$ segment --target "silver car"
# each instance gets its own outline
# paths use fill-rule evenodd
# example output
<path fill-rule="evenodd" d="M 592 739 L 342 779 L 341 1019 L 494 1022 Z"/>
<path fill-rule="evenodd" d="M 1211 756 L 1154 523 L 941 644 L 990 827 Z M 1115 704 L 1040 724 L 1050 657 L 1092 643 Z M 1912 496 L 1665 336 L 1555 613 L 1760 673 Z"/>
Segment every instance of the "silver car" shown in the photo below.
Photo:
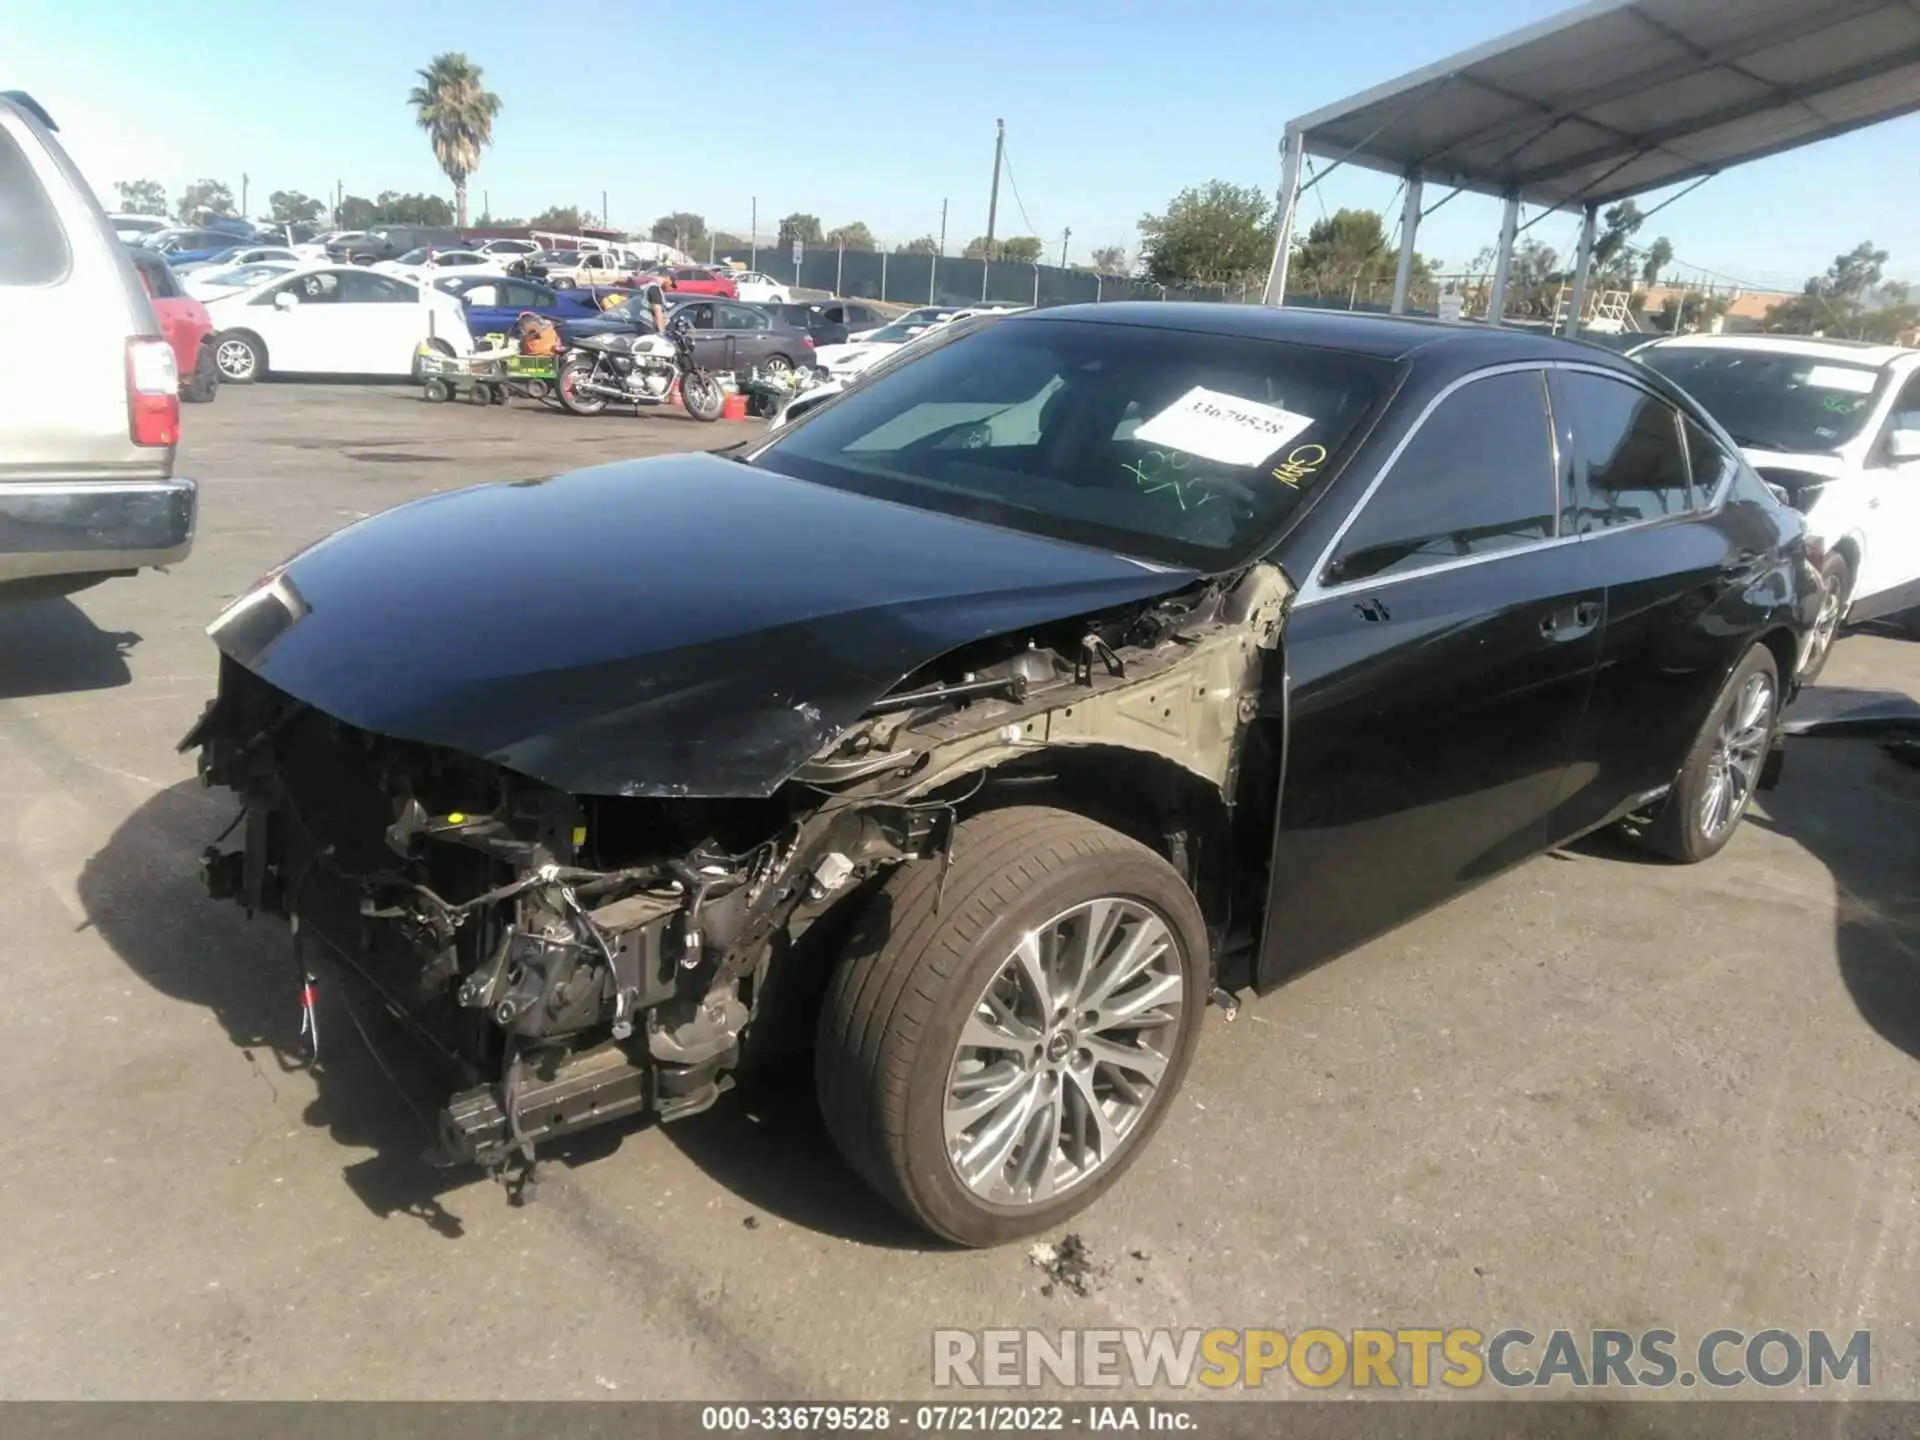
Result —
<path fill-rule="evenodd" d="M 122 245 L 88 186 L 55 138 L 53 121 L 29 96 L 0 91 L 0 330 L 10 338 L 0 349 L 0 598 L 70 592 L 111 577 L 178 562 L 190 552 L 196 514 L 196 485 L 173 474 L 181 421 L 176 361 Z"/>

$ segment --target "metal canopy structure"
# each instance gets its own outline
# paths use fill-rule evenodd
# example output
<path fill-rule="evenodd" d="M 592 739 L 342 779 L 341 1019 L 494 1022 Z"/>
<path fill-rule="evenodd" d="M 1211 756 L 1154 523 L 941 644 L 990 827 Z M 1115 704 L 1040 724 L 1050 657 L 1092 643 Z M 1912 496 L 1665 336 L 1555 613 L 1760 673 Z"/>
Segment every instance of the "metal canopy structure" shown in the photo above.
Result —
<path fill-rule="evenodd" d="M 1655 188 L 1704 179 L 1730 167 L 1920 110 L 1920 0 L 1596 0 L 1290 122 L 1282 146 L 1281 223 L 1265 299 L 1282 303 L 1303 159 L 1308 154 L 1399 175 L 1407 185 L 1393 310 L 1403 311 L 1424 184 L 1501 196 L 1506 202 L 1488 317 L 1498 322 L 1520 204 L 1584 211 L 1570 324 L 1578 324 L 1598 207 Z"/>

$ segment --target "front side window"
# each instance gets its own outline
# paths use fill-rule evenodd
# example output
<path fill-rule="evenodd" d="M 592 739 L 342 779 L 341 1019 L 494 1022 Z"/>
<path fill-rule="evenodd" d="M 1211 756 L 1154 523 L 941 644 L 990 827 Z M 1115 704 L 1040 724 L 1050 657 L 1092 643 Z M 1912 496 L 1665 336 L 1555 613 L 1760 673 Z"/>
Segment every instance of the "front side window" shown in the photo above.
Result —
<path fill-rule="evenodd" d="M 1682 421 L 1686 442 L 1696 503 L 1703 506 L 1711 504 L 1727 481 L 1740 469 L 1740 462 L 1725 450 L 1706 430 L 1689 418 L 1683 417 Z"/>
<path fill-rule="evenodd" d="M 1772 451 L 1822 454 L 1836 452 L 1856 437 L 1874 409 L 1873 399 L 1883 381 L 1879 368 L 1850 362 L 1843 351 L 1831 357 L 1736 346 L 1654 345 L 1635 357 L 1682 387 L 1744 448 Z"/>
<path fill-rule="evenodd" d="M 501 287 L 490 283 L 480 283 L 468 286 L 460 292 L 463 303 L 470 307 L 492 308 L 510 303 L 502 298 Z"/>
<path fill-rule="evenodd" d="M 553 293 L 543 288 L 521 282 L 509 282 L 500 287 L 504 297 L 499 303 L 523 310 L 552 308 L 554 303 Z"/>
<path fill-rule="evenodd" d="M 1554 408 L 1563 437 L 1570 435 L 1569 453 L 1563 457 L 1563 533 L 1582 534 L 1685 513 L 1691 508 L 1688 459 L 1681 446 L 1678 414 L 1664 401 L 1626 381 L 1584 372 L 1560 370 L 1553 374 Z"/>
<path fill-rule="evenodd" d="M 293 277 L 285 283 L 265 291 L 252 303 L 256 305 L 274 305 L 279 294 L 291 294 L 303 305 L 332 303 L 340 299 L 340 284 L 342 276 L 340 272 L 322 271 Z"/>
<path fill-rule="evenodd" d="M 1444 399 L 1416 430 L 1337 547 L 1322 581 L 1332 584 L 1410 573 L 1462 558 L 1492 554 L 1553 538 L 1556 506 L 1550 424 L 1542 376 L 1536 371 L 1496 374 L 1472 381 Z"/>
<path fill-rule="evenodd" d="M 908 363 L 877 373 L 758 452 L 754 462 L 784 474 L 905 503 L 1202 569 L 1218 569 L 1257 553 L 1341 463 L 1352 437 L 1390 388 L 1398 371 L 1392 362 L 1346 352 L 1227 336 L 1087 321 L 1033 320 L 944 335 Z"/>
<path fill-rule="evenodd" d="M 723 305 L 718 307 L 720 328 L 739 331 L 754 331 L 767 329 L 769 322 L 764 314 L 734 305 Z"/>

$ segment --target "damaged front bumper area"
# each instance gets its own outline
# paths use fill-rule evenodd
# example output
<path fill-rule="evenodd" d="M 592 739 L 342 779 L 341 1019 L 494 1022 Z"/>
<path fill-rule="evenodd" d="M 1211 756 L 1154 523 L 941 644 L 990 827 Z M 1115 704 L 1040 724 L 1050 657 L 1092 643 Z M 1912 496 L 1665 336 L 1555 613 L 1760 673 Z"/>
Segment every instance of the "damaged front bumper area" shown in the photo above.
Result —
<path fill-rule="evenodd" d="M 317 942 L 377 991 L 388 1009 L 443 1065 L 457 1088 L 439 1111 L 437 1159 L 500 1168 L 544 1141 L 639 1111 L 670 1119 L 707 1108 L 726 1087 L 763 982 L 769 938 L 809 902 L 823 903 L 861 867 L 942 853 L 951 810 L 882 804 L 804 816 L 775 801 L 661 801 L 567 795 L 483 761 L 354 729 L 296 701 L 224 657 L 219 696 L 181 746 L 199 748 L 203 783 L 233 789 L 243 802 L 238 848 L 205 850 L 200 871 L 210 895 L 288 920 L 304 985 L 303 947 Z"/>
<path fill-rule="evenodd" d="M 364 731 L 294 698 L 224 654 L 218 696 L 180 746 L 199 749 L 204 783 L 234 790 L 243 806 L 232 848 L 208 847 L 201 870 L 210 894 L 289 922 L 299 986 L 310 984 L 304 949 L 320 945 L 355 973 L 447 1071 L 451 1093 L 438 1111 L 437 1159 L 517 1172 L 542 1142 L 638 1112 L 669 1119 L 703 1111 L 728 1087 L 751 1029 L 754 1050 L 779 1050 L 805 1022 L 856 905 L 839 903 L 901 862 L 948 863 L 961 814 L 1004 793 L 1037 794 L 1075 764 L 1111 789 L 1116 754 L 1144 760 L 1229 808 L 1265 660 L 1277 645 L 1287 586 L 1277 570 L 1266 565 L 1166 600 L 1035 628 L 952 653 L 908 676 L 764 798 L 571 794 L 467 753 Z M 1190 848 L 1184 829 L 1168 849 L 1183 867 Z"/>

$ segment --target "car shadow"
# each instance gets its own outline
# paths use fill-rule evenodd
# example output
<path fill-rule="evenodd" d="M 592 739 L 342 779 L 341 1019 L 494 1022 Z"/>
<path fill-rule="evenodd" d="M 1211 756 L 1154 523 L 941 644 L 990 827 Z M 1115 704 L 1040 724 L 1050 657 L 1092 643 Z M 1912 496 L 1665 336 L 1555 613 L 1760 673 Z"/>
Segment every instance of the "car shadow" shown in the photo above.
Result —
<path fill-rule="evenodd" d="M 14 699 L 115 688 L 131 682 L 127 653 L 144 638 L 137 633 L 105 631 L 67 597 L 55 597 L 0 604 L 0 699 Z"/>
<path fill-rule="evenodd" d="M 1836 889 L 1836 944 L 1841 977 L 1860 1014 L 1879 1035 L 1911 1056 L 1920 1059 L 1920 771 L 1898 763 L 1885 752 L 1886 736 L 1804 736 L 1789 742 L 1787 768 L 1781 786 L 1763 797 L 1763 810 L 1750 813 L 1748 822 L 1796 841 L 1828 868 Z"/>
<path fill-rule="evenodd" d="M 444 1168 L 427 1163 L 436 1109 L 448 1093 L 444 1070 L 396 1023 L 372 988 L 320 942 L 307 941 L 303 968 L 317 976 L 319 1059 L 312 1063 L 301 1029 L 300 989 L 303 971 L 284 923 L 207 897 L 198 876 L 196 855 L 235 817 L 232 803 L 189 780 L 154 795 L 125 819 L 82 870 L 77 889 L 90 925 L 139 978 L 163 995 L 204 1008 L 219 1022 L 250 1083 L 263 1084 L 277 1097 L 287 1077 L 306 1072 L 315 1092 L 301 1116 L 343 1150 L 343 1179 L 355 1196 L 375 1215 L 415 1217 L 441 1236 L 458 1239 L 465 1228 L 444 1197 L 472 1185 L 481 1173 L 472 1166 Z M 663 1127 L 663 1134 L 714 1181 L 763 1213 L 865 1244 L 924 1249 L 932 1244 L 865 1187 L 838 1157 L 819 1114 L 805 1057 L 747 1075 L 710 1110 Z M 651 1120 L 639 1116 L 541 1146 L 541 1161 L 573 1168 L 602 1163 Z"/>

